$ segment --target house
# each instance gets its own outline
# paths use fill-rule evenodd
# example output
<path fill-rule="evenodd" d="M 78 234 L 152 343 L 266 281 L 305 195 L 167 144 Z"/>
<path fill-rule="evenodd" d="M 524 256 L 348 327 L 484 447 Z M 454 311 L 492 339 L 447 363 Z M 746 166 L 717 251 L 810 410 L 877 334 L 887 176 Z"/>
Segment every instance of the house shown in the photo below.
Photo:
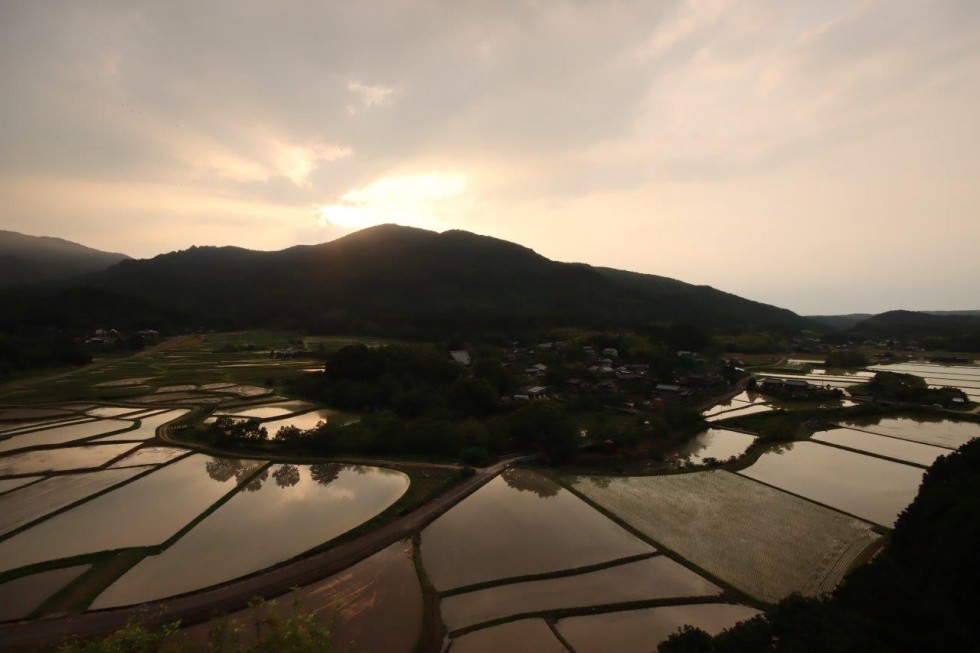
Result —
<path fill-rule="evenodd" d="M 540 377 L 544 375 L 547 369 L 547 365 L 540 363 L 538 363 L 524 370 L 525 374 L 527 374 L 531 376 Z"/>
<path fill-rule="evenodd" d="M 463 365 L 471 365 L 471 358 L 469 352 L 466 350 L 453 350 L 449 352 L 449 354 L 452 360 L 457 363 Z"/>
<path fill-rule="evenodd" d="M 543 386 L 531 386 L 526 389 L 526 395 L 532 399 L 539 399 L 545 397 L 547 394 L 547 388 Z"/>
<path fill-rule="evenodd" d="M 616 348 L 608 347 L 603 349 L 603 355 L 609 357 L 618 358 L 619 356 L 618 350 Z"/>

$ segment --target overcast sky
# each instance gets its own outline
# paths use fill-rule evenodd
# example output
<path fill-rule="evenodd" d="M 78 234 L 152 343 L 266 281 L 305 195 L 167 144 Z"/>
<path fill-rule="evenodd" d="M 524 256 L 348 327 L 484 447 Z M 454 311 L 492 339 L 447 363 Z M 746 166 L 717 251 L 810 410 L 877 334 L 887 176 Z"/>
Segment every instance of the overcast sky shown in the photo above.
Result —
<path fill-rule="evenodd" d="M 196 244 L 228 244 L 259 249 L 323 242 L 372 224 L 392 222 L 439 230 L 459 228 L 518 242 L 552 258 L 654 273 L 715 287 L 804 313 L 877 312 L 894 308 L 941 309 L 980 308 L 980 0 L 837 0 L 542 1 L 182 2 L 3 0 L 0 4 L 0 228 L 67 239 L 142 258 Z"/>

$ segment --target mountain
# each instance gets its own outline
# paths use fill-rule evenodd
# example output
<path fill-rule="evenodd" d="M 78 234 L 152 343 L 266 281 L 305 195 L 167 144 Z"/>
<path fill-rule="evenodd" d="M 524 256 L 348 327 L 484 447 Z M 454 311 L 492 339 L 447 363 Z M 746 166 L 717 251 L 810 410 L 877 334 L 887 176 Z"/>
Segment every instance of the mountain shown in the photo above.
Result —
<path fill-rule="evenodd" d="M 358 331 L 417 337 L 479 331 L 516 330 L 559 325 L 623 327 L 659 321 L 742 328 L 757 326 L 797 329 L 809 324 L 793 312 L 753 302 L 714 289 L 654 276 L 552 261 L 521 245 L 462 231 L 435 232 L 391 225 L 366 229 L 327 243 L 266 253 L 233 247 L 196 247 L 143 260 L 127 260 L 85 280 L 87 290 L 147 302 L 181 313 L 186 324 L 220 329 L 253 326 L 276 326 L 327 331 Z"/>
<path fill-rule="evenodd" d="M 101 271 L 120 261 L 128 259 L 127 255 L 101 251 L 59 238 L 31 236 L 11 231 L 0 230 L 0 289 L 23 284 L 31 284 L 64 280 L 84 274 Z"/>
<path fill-rule="evenodd" d="M 930 313 L 896 310 L 873 316 L 851 327 L 845 333 L 858 337 L 877 339 L 928 339 L 928 345 L 933 349 L 944 349 L 952 351 L 980 352 L 980 316 L 969 314 L 944 314 L 938 315 Z"/>
<path fill-rule="evenodd" d="M 856 314 L 834 315 L 811 315 L 805 317 L 808 319 L 830 328 L 837 329 L 844 329 L 852 327 L 860 322 L 872 317 L 872 314 L 866 314 L 858 313 Z"/>

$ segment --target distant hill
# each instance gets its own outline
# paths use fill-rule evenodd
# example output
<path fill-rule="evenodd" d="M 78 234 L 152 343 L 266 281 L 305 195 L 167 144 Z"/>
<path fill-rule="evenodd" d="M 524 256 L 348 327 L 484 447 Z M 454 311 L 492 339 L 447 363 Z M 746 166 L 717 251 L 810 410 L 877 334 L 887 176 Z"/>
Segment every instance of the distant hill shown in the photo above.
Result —
<path fill-rule="evenodd" d="M 86 280 L 88 289 L 153 304 L 181 314 L 187 324 L 221 328 L 253 326 L 285 326 L 325 331 L 381 332 L 408 337 L 490 330 L 525 330 L 536 327 L 566 325 L 617 327 L 661 321 L 741 328 L 756 326 L 797 329 L 810 324 L 792 312 L 743 299 L 717 290 L 659 277 L 552 261 L 520 245 L 463 231 L 436 232 L 384 224 L 324 244 L 264 252 L 231 247 L 196 247 L 143 260 L 127 260 Z"/>
<path fill-rule="evenodd" d="M 833 315 L 814 315 L 806 316 L 806 318 L 822 325 L 836 329 L 844 329 L 849 328 L 867 319 L 872 317 L 872 314 L 865 314 L 859 313 L 857 314 Z"/>
<path fill-rule="evenodd" d="M 923 312 L 896 310 L 873 316 L 853 326 L 844 333 L 855 336 L 876 339 L 931 339 L 930 348 L 945 349 L 956 351 L 980 351 L 980 316 L 960 313 L 939 315 Z"/>
<path fill-rule="evenodd" d="M 118 262 L 130 258 L 123 254 L 104 252 L 59 238 L 31 236 L 11 231 L 0 230 L 0 288 L 68 279 L 83 274 L 101 271 Z"/>

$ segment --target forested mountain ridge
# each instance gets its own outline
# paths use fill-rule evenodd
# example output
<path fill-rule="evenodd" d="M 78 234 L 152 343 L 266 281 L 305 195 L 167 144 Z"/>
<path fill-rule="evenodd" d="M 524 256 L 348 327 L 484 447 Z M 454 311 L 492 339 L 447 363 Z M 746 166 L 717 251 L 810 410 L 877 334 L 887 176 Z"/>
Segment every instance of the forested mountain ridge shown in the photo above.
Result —
<path fill-rule="evenodd" d="M 552 261 L 521 245 L 463 231 L 436 232 L 384 224 L 326 243 L 267 252 L 230 247 L 196 247 L 143 260 L 127 260 L 85 280 L 82 285 L 91 293 L 109 293 L 181 313 L 187 323 L 220 328 L 287 326 L 324 331 L 384 332 L 394 335 L 417 336 L 438 333 L 569 325 L 618 327 L 653 322 L 688 322 L 706 326 L 779 328 L 789 330 L 805 328 L 808 322 L 791 312 L 704 287 L 660 277 Z"/>
<path fill-rule="evenodd" d="M 101 251 L 59 238 L 32 236 L 0 229 L 0 288 L 62 280 L 88 273 L 101 271 L 118 262 L 129 258 L 124 254 Z"/>

